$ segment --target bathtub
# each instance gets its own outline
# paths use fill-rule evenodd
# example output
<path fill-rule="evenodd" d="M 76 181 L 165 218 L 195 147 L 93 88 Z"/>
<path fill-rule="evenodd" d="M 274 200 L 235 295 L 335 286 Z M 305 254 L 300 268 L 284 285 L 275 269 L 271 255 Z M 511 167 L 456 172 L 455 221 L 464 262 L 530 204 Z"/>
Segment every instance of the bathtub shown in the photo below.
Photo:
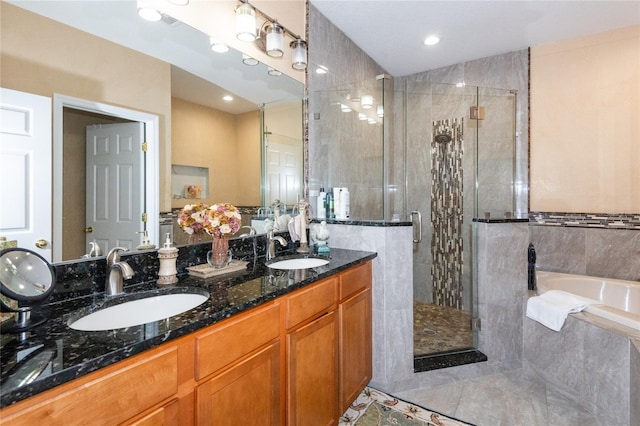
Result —
<path fill-rule="evenodd" d="M 597 301 L 597 303 L 586 308 L 586 312 L 605 318 L 636 330 L 640 330 L 640 282 L 560 273 L 553 272 L 537 271 L 536 276 L 538 293 L 541 294 L 549 290 L 560 290 Z"/>

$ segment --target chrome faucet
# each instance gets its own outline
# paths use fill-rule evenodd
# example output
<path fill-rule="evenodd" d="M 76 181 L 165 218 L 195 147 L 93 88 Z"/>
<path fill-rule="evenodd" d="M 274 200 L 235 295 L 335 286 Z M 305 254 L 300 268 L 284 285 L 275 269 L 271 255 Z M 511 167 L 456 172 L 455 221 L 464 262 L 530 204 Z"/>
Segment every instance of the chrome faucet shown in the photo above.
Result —
<path fill-rule="evenodd" d="M 240 235 L 238 235 L 242 238 L 245 238 L 253 236 L 255 236 L 257 232 L 255 228 L 251 226 L 245 225 L 246 226 L 241 226 L 240 230 L 245 229 L 249 229 L 249 231 L 248 233 L 244 233 Z"/>
<path fill-rule="evenodd" d="M 106 256 L 107 264 L 107 277 L 105 287 L 105 295 L 110 296 L 117 295 L 123 293 L 123 279 L 129 279 L 133 277 L 134 272 L 130 265 L 125 261 L 121 261 L 120 256 L 120 251 L 129 251 L 125 248 L 121 247 L 113 247 Z"/>
<path fill-rule="evenodd" d="M 274 236 L 274 232 L 271 228 L 267 233 L 267 245 L 266 260 L 269 261 L 275 257 L 275 245 L 276 241 L 280 243 L 280 245 L 284 247 L 287 245 L 287 241 L 283 237 L 279 236 Z"/>

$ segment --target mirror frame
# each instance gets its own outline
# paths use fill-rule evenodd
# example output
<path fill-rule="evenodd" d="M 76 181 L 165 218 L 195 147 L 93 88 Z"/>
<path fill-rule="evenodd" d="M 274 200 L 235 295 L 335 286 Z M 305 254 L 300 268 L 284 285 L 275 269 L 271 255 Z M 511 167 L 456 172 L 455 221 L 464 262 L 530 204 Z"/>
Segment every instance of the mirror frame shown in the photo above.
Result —
<path fill-rule="evenodd" d="M 147 221 L 145 227 L 148 233 L 148 240 L 159 246 L 159 152 L 160 148 L 159 135 L 159 116 L 151 114 L 98 102 L 90 101 L 59 94 L 54 94 L 53 100 L 53 232 L 52 263 L 65 262 L 62 258 L 62 229 L 63 159 L 63 111 L 64 107 L 95 113 L 104 114 L 144 123 L 146 147 L 145 171 L 143 177 L 145 184 Z"/>

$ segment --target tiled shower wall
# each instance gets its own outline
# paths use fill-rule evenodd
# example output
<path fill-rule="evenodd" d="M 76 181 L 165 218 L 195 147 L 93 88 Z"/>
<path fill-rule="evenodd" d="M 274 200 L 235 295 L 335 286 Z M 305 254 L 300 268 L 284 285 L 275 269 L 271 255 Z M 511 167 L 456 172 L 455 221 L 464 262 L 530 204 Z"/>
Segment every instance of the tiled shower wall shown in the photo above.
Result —
<path fill-rule="evenodd" d="M 464 118 L 433 121 L 433 137 L 431 137 L 431 193 L 429 197 L 431 201 L 431 258 L 433 259 L 431 271 L 433 290 L 433 304 L 463 309 L 463 277 L 462 273 L 463 257 L 463 165 L 463 138 Z M 438 139 L 443 135 L 449 136 L 449 141 Z"/>
<path fill-rule="evenodd" d="M 528 180 L 528 49 L 394 79 L 394 111 L 401 111 L 400 106 L 406 101 L 406 130 L 396 123 L 394 127 L 394 146 L 396 151 L 403 149 L 406 136 L 407 198 L 407 211 L 419 210 L 424 218 L 430 218 L 431 208 L 429 195 L 431 191 L 429 150 L 425 148 L 425 139 L 431 136 L 431 120 L 462 115 L 468 117 L 470 105 L 475 105 L 480 97 L 480 104 L 484 104 L 487 118 L 480 123 L 469 120 L 465 124 L 463 169 L 464 175 L 463 277 L 465 281 L 463 298 L 465 309 L 469 309 L 471 298 L 471 222 L 474 216 L 475 199 L 476 125 L 481 133 L 479 160 L 486 164 L 498 164 L 505 161 L 504 154 L 508 155 L 509 167 L 485 167 L 481 169 L 479 178 L 483 185 L 478 202 L 481 215 L 485 211 L 508 211 L 512 200 L 497 200 L 495 194 L 511 194 L 510 190 L 493 190 L 503 182 L 512 185 L 512 176 L 494 176 L 486 171 L 512 174 L 513 140 L 507 137 L 506 133 L 513 133 L 513 124 L 505 126 L 505 120 L 512 120 L 513 105 L 509 102 L 516 102 L 515 130 L 516 134 L 514 188 L 526 187 Z M 420 277 L 414 288 L 414 299 L 428 303 L 432 302 L 431 273 L 432 263 L 430 250 L 431 235 L 429 226 L 423 226 L 423 242 L 414 247 L 414 277 Z M 520 191 L 516 204 L 513 208 L 516 215 L 527 214 L 527 191 Z M 498 92 L 489 88 L 518 91 L 516 97 L 496 96 Z M 399 174 L 391 179 L 404 183 L 403 166 L 397 165 L 394 170 Z M 402 88 L 406 88 L 406 100 L 399 99 Z M 458 88 L 454 83 L 465 82 L 466 87 Z M 396 153 L 396 158 L 404 159 L 403 155 Z"/>

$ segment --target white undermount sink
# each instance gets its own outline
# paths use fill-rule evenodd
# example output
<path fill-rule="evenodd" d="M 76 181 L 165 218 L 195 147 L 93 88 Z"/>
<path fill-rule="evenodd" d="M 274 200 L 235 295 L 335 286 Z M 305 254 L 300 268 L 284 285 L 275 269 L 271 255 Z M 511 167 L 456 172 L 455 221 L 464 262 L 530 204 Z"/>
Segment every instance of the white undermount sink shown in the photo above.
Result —
<path fill-rule="evenodd" d="M 202 304 L 209 298 L 208 294 L 180 293 L 155 295 L 135 300 L 128 301 L 115 305 L 106 307 L 69 322 L 68 326 L 73 329 L 83 331 L 100 331 L 117 329 L 140 325 L 164 319 L 190 310 Z"/>
<path fill-rule="evenodd" d="M 329 259 L 318 258 L 312 257 L 306 257 L 304 258 L 300 258 L 286 259 L 268 263 L 267 262 L 266 266 L 273 269 L 289 270 L 304 269 L 312 268 L 321 266 L 329 264 Z"/>

